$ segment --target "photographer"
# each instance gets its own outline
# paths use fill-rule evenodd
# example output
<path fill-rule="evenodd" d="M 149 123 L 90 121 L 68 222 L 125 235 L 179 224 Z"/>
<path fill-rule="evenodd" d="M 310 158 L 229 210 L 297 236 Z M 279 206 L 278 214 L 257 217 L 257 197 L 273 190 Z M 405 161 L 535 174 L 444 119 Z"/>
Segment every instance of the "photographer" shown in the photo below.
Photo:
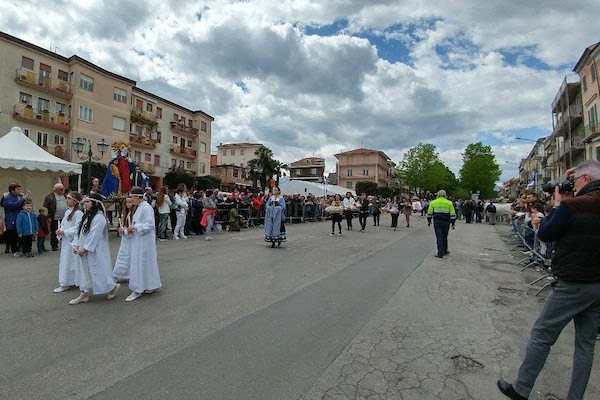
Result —
<path fill-rule="evenodd" d="M 15 257 L 21 256 L 19 249 L 20 240 L 19 240 L 16 228 L 16 222 L 17 214 L 21 211 L 24 200 L 31 200 L 29 194 L 24 196 L 21 192 L 21 185 L 18 183 L 11 183 L 8 187 L 9 193 L 4 196 L 2 200 L 2 205 L 5 211 L 5 224 L 6 226 L 5 239 L 9 247 L 10 252 L 12 252 Z"/>
<path fill-rule="evenodd" d="M 524 360 L 512 385 L 502 379 L 497 384 L 501 392 L 511 399 L 527 399 L 544 364 L 551 348 L 558 338 L 562 330 L 572 319 L 575 323 L 575 345 L 571 383 L 566 399 L 583 399 L 593 363 L 595 342 L 600 322 L 600 251 L 598 244 L 600 236 L 600 161 L 587 161 L 567 171 L 565 177 L 570 180 L 554 187 L 554 202 L 551 211 L 541 223 L 538 232 L 539 239 L 545 242 L 556 242 L 551 266 L 553 273 L 558 279 L 541 312 L 533 327 Z"/>

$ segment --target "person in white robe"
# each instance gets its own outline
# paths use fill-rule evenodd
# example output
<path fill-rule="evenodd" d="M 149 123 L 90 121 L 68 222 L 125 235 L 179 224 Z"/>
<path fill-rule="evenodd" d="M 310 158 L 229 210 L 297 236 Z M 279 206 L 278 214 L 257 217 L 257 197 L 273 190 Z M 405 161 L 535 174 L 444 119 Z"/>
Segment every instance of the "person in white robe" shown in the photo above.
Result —
<path fill-rule="evenodd" d="M 138 187 L 133 187 L 130 193 L 130 197 L 135 209 L 131 224 L 126 230 L 131 236 L 131 254 L 129 288 L 133 291 L 124 301 L 129 302 L 136 300 L 145 293 L 151 293 L 158 289 L 162 286 L 158 266 L 156 247 L 155 217 L 153 208 L 143 198 L 143 190 Z"/>
<path fill-rule="evenodd" d="M 114 266 L 113 273 L 113 277 L 115 282 L 129 281 L 131 250 L 131 236 L 127 231 L 127 227 L 131 226 L 133 210 L 133 204 L 130 198 L 127 198 L 125 207 L 123 209 L 123 214 L 119 224 L 118 232 L 121 237 L 121 241 L 120 245 Z"/>
<path fill-rule="evenodd" d="M 61 246 L 60 253 L 58 278 L 59 286 L 52 291 L 55 293 L 60 293 L 70 289 L 73 286 L 78 286 L 77 260 L 78 256 L 74 254 L 72 244 L 77 234 L 79 225 L 84 213 L 79 209 L 82 196 L 77 192 L 70 192 L 66 197 L 66 201 L 68 208 L 56 232 L 57 237 L 60 239 Z"/>
<path fill-rule="evenodd" d="M 79 257 L 79 280 L 80 296 L 68 303 L 74 305 L 88 302 L 90 292 L 96 295 L 107 294 L 107 300 L 115 299 L 120 284 L 114 282 L 112 276 L 112 262 L 109 244 L 107 223 L 101 196 L 97 194 L 90 194 L 84 201 L 85 213 L 80 223 L 77 235 L 73 243 L 73 250 Z"/>

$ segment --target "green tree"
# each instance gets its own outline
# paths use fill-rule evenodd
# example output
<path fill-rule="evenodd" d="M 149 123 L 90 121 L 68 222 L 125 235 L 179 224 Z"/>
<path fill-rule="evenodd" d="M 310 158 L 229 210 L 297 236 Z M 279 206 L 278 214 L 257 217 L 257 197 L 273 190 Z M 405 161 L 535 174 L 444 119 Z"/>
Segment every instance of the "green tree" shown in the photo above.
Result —
<path fill-rule="evenodd" d="M 202 176 L 196 177 L 195 182 L 195 188 L 198 190 L 204 190 L 204 191 L 209 189 L 220 188 L 221 184 L 221 180 L 219 178 L 212 176 L 208 175 L 206 176 Z"/>
<path fill-rule="evenodd" d="M 403 159 L 399 164 L 401 172 L 402 180 L 406 185 L 422 195 L 424 191 L 435 192 L 436 188 L 441 185 L 446 183 L 447 173 L 447 169 L 443 163 L 439 160 L 439 155 L 435 150 L 435 145 L 419 143 L 419 145 L 408 150 Z"/>
<path fill-rule="evenodd" d="M 488 198 L 493 197 L 495 193 L 494 189 L 495 185 L 501 174 L 499 166 L 496 162 L 490 146 L 486 146 L 480 142 L 469 144 L 463 154 L 463 166 L 460 171 L 460 186 L 472 192 L 479 191 L 482 198 Z"/>
<path fill-rule="evenodd" d="M 248 166 L 253 167 L 256 171 L 259 167 L 262 171 L 259 177 L 259 180 L 263 189 L 267 187 L 267 180 L 275 176 L 284 165 L 280 163 L 280 162 L 273 158 L 273 153 L 270 149 L 263 145 L 261 145 L 255 152 L 256 158 L 252 159 L 248 161 Z"/>
<path fill-rule="evenodd" d="M 360 196 L 362 193 L 366 193 L 368 195 L 372 195 L 377 193 L 378 186 L 377 183 L 369 181 L 361 181 L 356 183 L 356 187 L 355 188 L 356 194 Z"/>
<path fill-rule="evenodd" d="M 92 161 L 91 164 L 91 177 L 99 178 L 100 182 L 103 181 L 107 171 L 107 165 L 100 163 Z M 88 178 L 88 161 L 80 163 L 82 165 L 81 186 L 81 190 L 86 193 L 89 189 L 91 180 L 91 178 Z M 72 190 L 77 190 L 78 186 L 78 175 L 71 175 L 69 178 L 69 188 Z"/>
<path fill-rule="evenodd" d="M 188 189 L 194 187 L 195 180 L 194 176 L 182 171 L 170 171 L 165 174 L 164 179 L 164 183 L 171 189 L 176 189 L 180 183 L 184 183 Z"/>

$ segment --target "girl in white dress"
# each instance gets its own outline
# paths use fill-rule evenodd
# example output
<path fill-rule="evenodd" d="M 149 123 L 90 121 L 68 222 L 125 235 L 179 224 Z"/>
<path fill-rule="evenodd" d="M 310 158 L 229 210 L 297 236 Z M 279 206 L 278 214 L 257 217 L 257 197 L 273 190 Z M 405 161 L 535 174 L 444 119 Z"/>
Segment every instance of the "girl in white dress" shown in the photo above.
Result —
<path fill-rule="evenodd" d="M 78 267 L 80 272 L 79 283 L 80 293 L 79 297 L 72 300 L 68 303 L 74 305 L 89 302 L 89 292 L 96 294 L 107 294 L 107 300 L 114 299 L 120 286 L 113 281 L 112 274 L 112 263 L 108 238 L 108 229 L 101 195 L 93 193 L 84 199 L 83 203 L 86 210 L 79 225 L 77 235 L 73 243 L 73 250 L 79 257 Z"/>
<path fill-rule="evenodd" d="M 130 272 L 131 244 L 131 235 L 127 233 L 127 229 L 131 224 L 134 210 L 132 201 L 129 197 L 126 201 L 126 205 L 123 209 L 123 213 L 118 230 L 118 232 L 121 237 L 121 241 L 113 271 L 113 277 L 116 282 L 128 281 Z"/>
<path fill-rule="evenodd" d="M 158 289 L 162 286 L 159 273 L 158 266 L 156 248 L 155 218 L 153 208 L 143 199 L 143 190 L 138 187 L 132 187 L 130 194 L 130 199 L 135 207 L 135 211 L 131 223 L 127 228 L 127 233 L 131 235 L 130 268 L 130 273 L 129 288 L 133 291 L 124 301 L 129 302 L 134 301 L 145 293 L 151 293 Z"/>
<path fill-rule="evenodd" d="M 70 289 L 73 286 L 78 286 L 77 275 L 77 257 L 73 252 L 72 243 L 76 236 L 83 213 L 80 209 L 80 204 L 82 197 L 80 193 L 76 192 L 71 192 L 66 196 L 67 210 L 55 234 L 61 239 L 61 245 L 58 276 L 59 286 L 52 291 L 55 293 L 60 293 Z"/>

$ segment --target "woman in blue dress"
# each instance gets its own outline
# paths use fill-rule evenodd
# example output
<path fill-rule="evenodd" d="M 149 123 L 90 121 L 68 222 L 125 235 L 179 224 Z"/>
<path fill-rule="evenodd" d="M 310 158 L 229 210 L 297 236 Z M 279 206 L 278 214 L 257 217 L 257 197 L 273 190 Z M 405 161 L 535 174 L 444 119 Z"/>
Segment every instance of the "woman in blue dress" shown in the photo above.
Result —
<path fill-rule="evenodd" d="M 271 247 L 274 247 L 276 242 L 279 247 L 282 242 L 286 242 L 285 224 L 284 226 L 285 216 L 285 199 L 280 195 L 280 191 L 278 187 L 273 188 L 273 195 L 268 200 L 266 204 L 265 227 L 265 241 L 271 243 Z"/>

